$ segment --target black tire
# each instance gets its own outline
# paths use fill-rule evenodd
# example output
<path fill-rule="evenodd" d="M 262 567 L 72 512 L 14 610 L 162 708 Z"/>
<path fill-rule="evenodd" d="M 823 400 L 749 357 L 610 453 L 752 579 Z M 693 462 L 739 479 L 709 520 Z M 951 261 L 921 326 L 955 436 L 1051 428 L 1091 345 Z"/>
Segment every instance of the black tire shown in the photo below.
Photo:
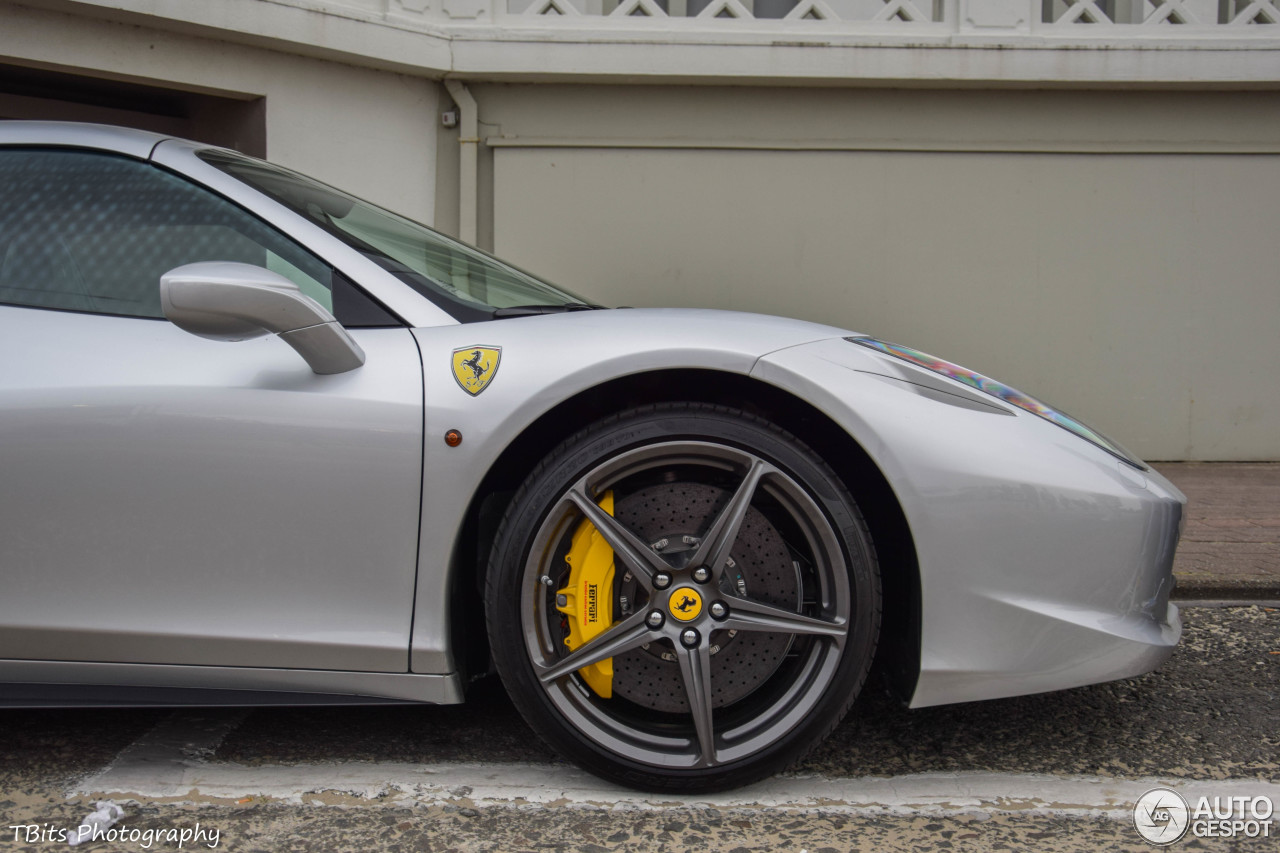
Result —
<path fill-rule="evenodd" d="M 499 528 L 488 571 L 485 596 L 488 634 L 498 671 L 522 716 L 553 748 L 598 776 L 635 788 L 658 791 L 709 792 L 744 785 L 788 767 L 828 735 L 848 710 L 864 683 L 878 641 L 881 607 L 879 571 L 864 521 L 848 491 L 827 465 L 796 438 L 762 419 L 725 407 L 682 402 L 637 408 L 595 423 L 564 442 L 536 467 L 516 494 Z M 593 607 L 607 601 L 613 617 L 596 623 L 598 636 L 574 639 L 569 629 L 588 625 L 587 585 L 566 586 L 572 571 L 565 561 L 574 535 L 598 533 L 612 549 L 613 577 L 590 590 Z M 605 688 L 583 675 L 596 659 L 614 668 Z M 608 491 L 614 500 L 612 515 L 598 505 Z"/>

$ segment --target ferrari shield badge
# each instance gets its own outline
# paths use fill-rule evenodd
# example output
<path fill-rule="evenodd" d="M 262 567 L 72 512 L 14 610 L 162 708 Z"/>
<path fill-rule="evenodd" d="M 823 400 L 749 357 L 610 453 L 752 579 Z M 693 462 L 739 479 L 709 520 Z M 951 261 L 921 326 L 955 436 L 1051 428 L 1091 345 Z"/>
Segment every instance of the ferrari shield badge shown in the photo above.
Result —
<path fill-rule="evenodd" d="M 454 377 L 462 389 L 473 396 L 480 394 L 490 383 L 496 374 L 501 360 L 501 348 L 489 346 L 470 346 L 453 350 L 452 355 L 452 368 Z"/>

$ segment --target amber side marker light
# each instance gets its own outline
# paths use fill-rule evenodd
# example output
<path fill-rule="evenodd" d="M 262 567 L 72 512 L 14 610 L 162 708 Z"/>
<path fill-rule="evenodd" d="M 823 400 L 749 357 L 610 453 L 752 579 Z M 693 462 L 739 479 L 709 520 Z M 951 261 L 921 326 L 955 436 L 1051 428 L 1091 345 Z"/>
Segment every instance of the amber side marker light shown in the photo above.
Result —
<path fill-rule="evenodd" d="M 451 429 L 446 432 L 444 438 L 446 444 L 450 447 L 456 447 L 460 445 L 462 441 L 462 434 L 457 429 Z"/>

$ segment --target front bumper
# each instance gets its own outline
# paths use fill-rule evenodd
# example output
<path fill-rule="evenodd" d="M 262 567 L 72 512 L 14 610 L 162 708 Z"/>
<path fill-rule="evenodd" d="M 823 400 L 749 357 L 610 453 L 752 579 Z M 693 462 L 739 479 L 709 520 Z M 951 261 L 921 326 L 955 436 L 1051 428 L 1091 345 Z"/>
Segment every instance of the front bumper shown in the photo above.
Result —
<path fill-rule="evenodd" d="M 919 677 L 909 704 L 916 707 L 1034 693 L 1129 677 L 1154 669 L 1172 653 L 1182 630 L 1177 608 L 1169 604 L 1173 559 L 1186 498 L 1155 471 L 1139 471 L 1080 438 L 1034 416 L 950 386 L 946 380 L 908 371 L 843 340 L 826 340 L 775 352 L 758 362 L 752 376 L 799 393 L 842 425 L 876 462 L 896 494 L 912 531 L 919 567 L 921 649 Z"/>

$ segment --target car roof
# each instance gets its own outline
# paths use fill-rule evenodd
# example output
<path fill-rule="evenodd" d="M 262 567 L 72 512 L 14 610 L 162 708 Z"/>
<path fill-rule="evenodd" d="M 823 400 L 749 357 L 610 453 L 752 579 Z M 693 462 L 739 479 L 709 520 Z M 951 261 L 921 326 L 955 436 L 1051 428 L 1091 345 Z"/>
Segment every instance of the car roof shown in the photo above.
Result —
<path fill-rule="evenodd" d="M 36 145 L 87 148 L 114 151 L 147 160 L 157 143 L 174 137 L 137 129 L 117 126 L 72 122 L 18 120 L 14 121 L 0 121 L 0 145 Z"/>

